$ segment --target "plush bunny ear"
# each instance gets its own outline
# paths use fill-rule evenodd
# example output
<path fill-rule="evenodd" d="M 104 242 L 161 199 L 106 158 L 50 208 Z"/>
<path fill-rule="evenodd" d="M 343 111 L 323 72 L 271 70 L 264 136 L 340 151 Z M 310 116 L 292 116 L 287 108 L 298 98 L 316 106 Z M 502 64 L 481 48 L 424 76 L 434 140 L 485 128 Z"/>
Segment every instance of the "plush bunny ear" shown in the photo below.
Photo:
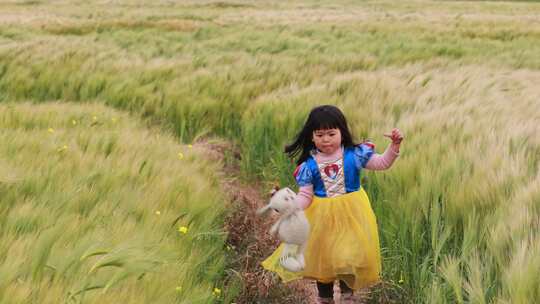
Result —
<path fill-rule="evenodd" d="M 266 206 L 265 206 L 257 210 L 256 214 L 258 215 L 262 215 L 268 211 L 270 210 L 270 206 L 268 205 Z"/>
<path fill-rule="evenodd" d="M 270 192 L 271 197 L 273 197 L 276 192 L 280 190 L 279 186 L 277 185 L 274 186 L 274 187 Z"/>

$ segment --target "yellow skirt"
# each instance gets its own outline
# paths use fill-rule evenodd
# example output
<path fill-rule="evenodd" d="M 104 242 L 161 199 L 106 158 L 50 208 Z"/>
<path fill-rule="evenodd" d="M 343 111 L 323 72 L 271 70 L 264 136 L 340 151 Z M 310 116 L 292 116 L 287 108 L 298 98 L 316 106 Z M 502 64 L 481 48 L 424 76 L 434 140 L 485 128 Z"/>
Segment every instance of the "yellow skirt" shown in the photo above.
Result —
<path fill-rule="evenodd" d="M 324 283 L 330 283 L 337 279 L 342 280 L 351 288 L 355 290 L 369 286 L 379 282 L 381 267 L 379 240 L 376 219 L 365 191 L 361 189 L 358 191 L 329 198 L 314 197 L 311 205 L 304 211 L 311 226 L 310 235 L 305 253 L 306 268 L 301 272 L 295 273 L 287 271 L 280 265 L 279 260 L 283 245 L 279 246 L 272 255 L 262 262 L 262 266 L 266 269 L 277 273 L 284 282 L 302 278 L 314 279 Z"/>

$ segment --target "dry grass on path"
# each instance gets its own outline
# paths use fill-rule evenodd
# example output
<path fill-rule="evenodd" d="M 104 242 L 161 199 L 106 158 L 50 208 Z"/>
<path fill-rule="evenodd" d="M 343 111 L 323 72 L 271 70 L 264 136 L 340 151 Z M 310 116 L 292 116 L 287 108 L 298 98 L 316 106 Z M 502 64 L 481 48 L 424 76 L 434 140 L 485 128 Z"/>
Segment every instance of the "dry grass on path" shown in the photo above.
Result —
<path fill-rule="evenodd" d="M 198 142 L 196 146 L 202 147 L 206 152 L 209 158 L 222 162 L 226 164 L 223 171 L 222 187 L 225 191 L 228 201 L 233 202 L 234 211 L 230 213 L 225 222 L 225 228 L 229 235 L 227 242 L 231 249 L 235 251 L 237 257 L 232 263 L 235 275 L 241 278 L 243 287 L 235 302 L 239 304 L 264 303 L 315 303 L 315 292 L 314 285 L 306 280 L 290 283 L 284 285 L 275 277 L 261 267 L 260 262 L 270 254 L 278 245 L 279 241 L 267 232 L 272 223 L 276 220 L 275 216 L 263 217 L 256 216 L 256 210 L 266 204 L 266 195 L 260 189 L 266 188 L 259 182 L 247 184 L 241 181 L 239 177 L 241 173 L 234 161 L 227 161 L 226 157 L 238 158 L 239 154 L 232 145 L 223 141 L 214 140 Z"/>

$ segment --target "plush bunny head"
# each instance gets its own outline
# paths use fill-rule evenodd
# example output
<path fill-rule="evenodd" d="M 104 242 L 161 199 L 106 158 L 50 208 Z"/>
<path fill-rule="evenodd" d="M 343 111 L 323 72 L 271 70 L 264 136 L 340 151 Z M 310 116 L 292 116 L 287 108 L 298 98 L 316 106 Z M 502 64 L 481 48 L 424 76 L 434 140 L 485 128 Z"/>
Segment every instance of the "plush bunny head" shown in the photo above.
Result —
<path fill-rule="evenodd" d="M 268 204 L 264 207 L 258 210 L 257 214 L 262 214 L 270 210 L 274 210 L 282 215 L 290 214 L 299 208 L 296 202 L 296 193 L 290 189 L 286 187 L 281 189 L 274 189 L 272 192 L 272 196 Z"/>

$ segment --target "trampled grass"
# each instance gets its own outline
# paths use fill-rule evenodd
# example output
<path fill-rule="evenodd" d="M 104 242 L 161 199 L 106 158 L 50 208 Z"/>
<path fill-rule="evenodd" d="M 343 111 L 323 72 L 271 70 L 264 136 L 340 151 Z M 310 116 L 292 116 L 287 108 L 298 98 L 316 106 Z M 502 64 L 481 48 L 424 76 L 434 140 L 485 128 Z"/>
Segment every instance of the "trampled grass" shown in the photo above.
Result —
<path fill-rule="evenodd" d="M 383 251 L 384 279 L 402 283 L 412 303 L 528 303 L 540 297 L 538 270 L 540 266 L 540 167 L 540 143 L 538 134 L 540 121 L 540 4 L 523 2 L 451 1 L 266 1 L 196 1 L 143 3 L 134 1 L 68 3 L 62 1 L 1 3 L 0 24 L 0 99 L 9 101 L 94 100 L 139 116 L 151 124 L 173 131 L 184 143 L 209 133 L 225 137 L 242 147 L 243 175 L 291 185 L 294 166 L 281 153 L 283 145 L 294 136 L 311 106 L 323 103 L 338 104 L 345 112 L 358 139 L 371 138 L 381 153 L 387 144 L 381 134 L 396 125 L 406 134 L 401 158 L 389 172 L 369 173 L 366 186 L 379 221 Z M 3 179 L 16 179 L 10 168 Z"/>

